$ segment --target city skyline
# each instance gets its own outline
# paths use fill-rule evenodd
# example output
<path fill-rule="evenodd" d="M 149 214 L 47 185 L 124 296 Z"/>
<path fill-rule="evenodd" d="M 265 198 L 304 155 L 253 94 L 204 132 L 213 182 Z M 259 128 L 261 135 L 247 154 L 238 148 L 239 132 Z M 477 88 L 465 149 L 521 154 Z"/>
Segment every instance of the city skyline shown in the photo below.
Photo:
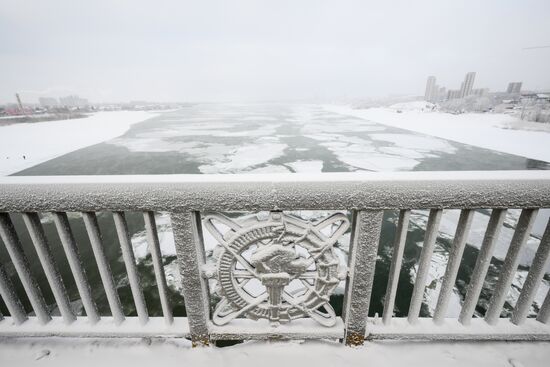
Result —
<path fill-rule="evenodd" d="M 461 83 L 460 88 L 456 89 L 449 88 L 437 84 L 437 77 L 432 75 L 428 76 L 424 93 L 424 99 L 427 101 L 436 101 L 444 99 L 464 98 L 470 95 L 484 95 L 490 91 L 490 88 L 473 88 L 476 76 L 476 72 L 468 72 Z M 135 100 L 102 102 L 91 101 L 76 94 L 69 95 L 61 95 L 57 97 L 50 95 L 45 95 L 41 97 L 37 97 L 36 101 L 23 101 L 22 105 L 39 105 L 43 107 L 65 106 L 74 107 L 89 105 L 97 105 L 115 103 L 113 104 L 124 103 L 139 103 Z M 530 90 L 527 88 L 523 88 L 523 82 L 508 82 L 506 87 L 491 92 L 505 92 L 509 94 L 517 94 L 526 91 L 537 92 L 536 90 Z M 21 102 L 20 97 L 20 93 L 14 93 L 14 101 L 6 102 L 0 101 L 0 105 L 16 105 Z M 186 101 L 148 101 L 142 100 L 141 103 L 156 103 L 171 102 L 182 103 Z M 410 97 L 419 97 L 423 94 L 419 93 L 416 95 L 410 95 Z M 537 91 L 539 92 L 548 92 L 550 89 L 546 90 Z"/>

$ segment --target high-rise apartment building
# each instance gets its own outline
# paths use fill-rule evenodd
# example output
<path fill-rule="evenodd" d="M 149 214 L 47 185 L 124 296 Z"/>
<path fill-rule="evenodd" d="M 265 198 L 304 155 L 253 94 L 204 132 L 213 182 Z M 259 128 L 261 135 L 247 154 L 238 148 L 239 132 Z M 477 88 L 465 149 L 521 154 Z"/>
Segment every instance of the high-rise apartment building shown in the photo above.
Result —
<path fill-rule="evenodd" d="M 476 73 L 474 72 L 468 72 L 465 77 L 464 81 L 461 86 L 460 93 L 460 98 L 463 98 L 471 94 L 472 92 L 473 87 Z"/>
<path fill-rule="evenodd" d="M 430 102 L 434 102 L 439 91 L 439 90 L 436 84 L 436 80 L 435 76 L 429 76 L 427 80 L 426 88 L 425 93 L 425 100 Z"/>
<path fill-rule="evenodd" d="M 507 93 L 510 94 L 521 94 L 522 82 L 510 82 L 508 85 L 507 89 Z"/>

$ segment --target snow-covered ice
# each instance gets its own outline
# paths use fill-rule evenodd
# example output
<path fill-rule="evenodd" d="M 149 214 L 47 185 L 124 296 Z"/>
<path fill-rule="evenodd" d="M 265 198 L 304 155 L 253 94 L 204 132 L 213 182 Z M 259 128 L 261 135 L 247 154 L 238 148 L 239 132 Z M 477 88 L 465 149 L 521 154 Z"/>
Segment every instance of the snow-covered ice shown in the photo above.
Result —
<path fill-rule="evenodd" d="M 175 256 L 176 254 L 175 244 L 169 215 L 166 213 L 159 213 L 155 218 L 158 234 L 159 243 L 162 256 Z M 138 263 L 151 253 L 150 252 L 148 246 L 146 230 L 144 230 L 134 234 L 131 239 L 133 249 L 136 261 Z"/>
<path fill-rule="evenodd" d="M 373 125 L 375 129 L 367 122 L 363 123 L 359 120 L 355 120 L 353 124 L 343 123 L 342 130 L 350 132 L 364 132 L 365 124 L 369 133 L 369 140 L 355 136 L 340 134 L 335 131 L 340 131 L 340 121 L 336 126 L 328 124 L 319 124 L 316 129 L 309 130 L 307 125 L 303 130 L 305 136 L 320 142 L 319 144 L 329 149 L 343 162 L 351 166 L 370 171 L 392 171 L 411 170 L 425 158 L 434 157 L 439 153 L 452 153 L 457 150 L 450 142 L 434 137 L 409 134 L 381 133 L 382 127 Z M 382 141 L 383 145 L 374 143 Z"/>
<path fill-rule="evenodd" d="M 128 130 L 131 125 L 153 117 L 158 114 L 142 111 L 116 111 L 112 112 L 99 112 L 85 118 L 31 123 L 19 123 L 0 127 L 0 176 L 9 175 L 81 148 L 102 142 L 121 135 Z"/>
<path fill-rule="evenodd" d="M 260 139 L 257 143 L 241 146 L 226 153 L 221 161 L 215 161 L 208 164 L 201 165 L 199 168 L 201 172 L 209 174 L 220 173 L 234 173 L 269 161 L 282 155 L 287 146 L 288 145 L 270 141 L 267 139 Z"/>
<path fill-rule="evenodd" d="M 319 160 L 314 160 L 310 161 L 298 161 L 287 164 L 297 173 L 306 173 L 321 172 L 323 167 L 323 161 Z"/>
<path fill-rule="evenodd" d="M 373 122 L 430 135 L 470 145 L 544 161 L 550 161 L 550 150 L 548 146 L 550 142 L 550 131 L 541 129 L 535 131 L 532 123 L 526 123 L 512 116 L 504 114 L 482 113 L 468 113 L 456 115 L 447 113 L 429 111 L 426 107 L 426 102 L 411 102 L 385 107 L 362 109 L 355 109 L 349 106 L 341 105 L 328 105 L 324 107 L 327 111 L 356 117 L 364 119 L 366 124 Z"/>

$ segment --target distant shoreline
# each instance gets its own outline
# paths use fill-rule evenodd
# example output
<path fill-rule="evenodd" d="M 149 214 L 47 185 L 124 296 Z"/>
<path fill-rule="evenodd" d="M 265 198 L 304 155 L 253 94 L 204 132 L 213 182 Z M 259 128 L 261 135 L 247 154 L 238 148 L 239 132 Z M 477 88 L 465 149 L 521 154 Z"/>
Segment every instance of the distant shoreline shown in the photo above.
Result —
<path fill-rule="evenodd" d="M 50 121 L 54 121 L 85 118 L 90 116 L 89 114 L 79 113 L 62 113 L 58 114 L 38 115 L 30 115 L 8 116 L 0 118 L 0 127 L 5 126 L 21 123 L 34 123 Z"/>

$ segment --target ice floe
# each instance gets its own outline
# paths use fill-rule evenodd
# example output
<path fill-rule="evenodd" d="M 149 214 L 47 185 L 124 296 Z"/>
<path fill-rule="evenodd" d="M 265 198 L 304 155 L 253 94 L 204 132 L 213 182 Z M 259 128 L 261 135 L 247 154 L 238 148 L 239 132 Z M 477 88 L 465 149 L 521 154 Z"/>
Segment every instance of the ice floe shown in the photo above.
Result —
<path fill-rule="evenodd" d="M 324 163 L 320 160 L 314 160 L 310 161 L 298 161 L 286 164 L 289 166 L 293 169 L 294 172 L 298 173 L 302 173 L 321 172 L 323 168 Z"/>

